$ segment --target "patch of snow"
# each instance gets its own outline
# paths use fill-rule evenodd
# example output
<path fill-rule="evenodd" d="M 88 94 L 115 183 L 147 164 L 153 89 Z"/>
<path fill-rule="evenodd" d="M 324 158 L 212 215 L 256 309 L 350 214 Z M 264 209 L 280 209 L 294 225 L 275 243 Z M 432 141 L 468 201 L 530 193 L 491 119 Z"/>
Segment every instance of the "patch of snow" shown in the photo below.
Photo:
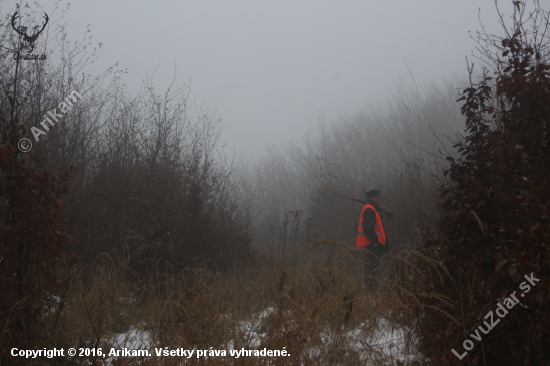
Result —
<path fill-rule="evenodd" d="M 130 350 L 149 350 L 153 354 L 154 354 L 151 347 L 151 336 L 150 332 L 146 331 L 136 328 L 131 328 L 128 332 L 117 334 L 109 339 L 105 339 L 106 343 L 110 345 L 109 349 L 111 348 L 118 349 L 122 349 L 126 348 Z M 109 366 L 113 365 L 114 357 L 106 357 L 105 360 L 105 364 Z M 109 350 L 105 349 L 104 348 L 104 352 L 108 355 Z"/>
<path fill-rule="evenodd" d="M 375 361 L 386 360 L 393 363 L 397 361 L 404 362 L 411 362 L 418 359 L 420 355 L 408 353 L 407 340 L 410 330 L 394 325 L 383 317 L 373 324 L 365 322 L 350 330 L 340 335 L 339 343 L 349 350 L 360 354 L 363 362 L 367 365 L 371 364 Z M 269 315 L 274 313 L 275 309 L 270 307 L 247 320 L 240 322 L 238 328 L 245 340 L 245 348 L 260 348 L 267 335 L 262 330 L 266 328 L 263 322 Z M 310 356 L 314 358 L 319 356 L 323 349 L 330 349 L 334 341 L 334 334 L 329 329 L 319 334 L 321 342 L 304 351 Z M 227 349 L 234 349 L 234 340 L 229 340 Z M 414 345 L 408 349 L 417 349 Z"/>

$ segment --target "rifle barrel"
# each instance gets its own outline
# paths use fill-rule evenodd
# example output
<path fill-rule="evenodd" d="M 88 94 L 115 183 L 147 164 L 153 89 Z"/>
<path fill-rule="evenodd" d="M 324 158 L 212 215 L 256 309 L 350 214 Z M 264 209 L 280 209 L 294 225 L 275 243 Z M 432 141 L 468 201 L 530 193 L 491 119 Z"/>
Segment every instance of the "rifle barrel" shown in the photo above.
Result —
<path fill-rule="evenodd" d="M 363 201 L 361 200 L 355 199 L 351 197 L 346 196 L 335 193 L 334 194 L 334 195 L 345 198 L 349 199 L 353 201 L 365 204 L 366 202 L 367 201 Z"/>
<path fill-rule="evenodd" d="M 366 201 L 362 201 L 362 200 L 355 199 L 351 197 L 346 196 L 335 193 L 334 194 L 334 195 L 345 198 L 349 199 L 353 201 L 363 203 L 363 204 L 367 203 Z M 393 219 L 394 215 L 394 212 L 388 211 L 384 211 L 386 212 L 382 212 L 390 218 Z"/>

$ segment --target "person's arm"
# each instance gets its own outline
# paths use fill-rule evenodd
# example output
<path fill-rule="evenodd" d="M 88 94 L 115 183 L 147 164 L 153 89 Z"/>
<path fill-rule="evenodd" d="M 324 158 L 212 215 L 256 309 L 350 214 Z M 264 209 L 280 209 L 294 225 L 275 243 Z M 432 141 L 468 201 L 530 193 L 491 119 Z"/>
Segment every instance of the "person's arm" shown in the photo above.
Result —
<path fill-rule="evenodd" d="M 363 232 L 365 236 L 369 239 L 374 246 L 379 245 L 378 238 L 375 232 L 374 233 L 374 228 L 376 224 L 376 219 L 374 210 L 370 209 L 366 209 L 363 214 Z"/>
<path fill-rule="evenodd" d="M 390 211 L 386 208 L 384 207 L 380 207 L 382 211 L 381 210 L 382 215 L 384 215 L 392 219 L 393 219 L 394 215 L 394 212 Z"/>

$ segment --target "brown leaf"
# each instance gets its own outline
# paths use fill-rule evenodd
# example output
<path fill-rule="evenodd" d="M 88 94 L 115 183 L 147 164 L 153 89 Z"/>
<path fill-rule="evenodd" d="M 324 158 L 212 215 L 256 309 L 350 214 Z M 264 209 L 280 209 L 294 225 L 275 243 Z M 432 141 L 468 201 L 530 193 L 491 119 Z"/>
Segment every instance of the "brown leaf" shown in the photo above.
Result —
<path fill-rule="evenodd" d="M 61 210 L 62 209 L 64 204 L 63 200 L 59 199 L 55 199 L 54 202 L 54 206 L 59 210 Z"/>
<path fill-rule="evenodd" d="M 504 259 L 500 261 L 497 265 L 494 272 L 497 273 L 499 273 L 502 268 L 508 261 L 505 259 Z"/>

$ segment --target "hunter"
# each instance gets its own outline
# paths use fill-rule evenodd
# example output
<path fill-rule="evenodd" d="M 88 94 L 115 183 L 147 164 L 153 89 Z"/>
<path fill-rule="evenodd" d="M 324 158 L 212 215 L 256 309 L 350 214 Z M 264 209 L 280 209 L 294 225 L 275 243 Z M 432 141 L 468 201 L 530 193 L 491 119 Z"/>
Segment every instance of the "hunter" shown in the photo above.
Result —
<path fill-rule="evenodd" d="M 389 251 L 386 237 L 386 233 L 383 225 L 382 216 L 387 215 L 391 217 L 393 214 L 386 209 L 380 206 L 381 198 L 381 194 L 378 188 L 365 193 L 367 200 L 363 207 L 359 219 L 358 232 L 356 246 L 359 248 L 366 247 L 365 256 L 364 279 L 371 289 L 377 289 L 377 283 L 376 276 L 380 263 L 380 258 Z"/>

